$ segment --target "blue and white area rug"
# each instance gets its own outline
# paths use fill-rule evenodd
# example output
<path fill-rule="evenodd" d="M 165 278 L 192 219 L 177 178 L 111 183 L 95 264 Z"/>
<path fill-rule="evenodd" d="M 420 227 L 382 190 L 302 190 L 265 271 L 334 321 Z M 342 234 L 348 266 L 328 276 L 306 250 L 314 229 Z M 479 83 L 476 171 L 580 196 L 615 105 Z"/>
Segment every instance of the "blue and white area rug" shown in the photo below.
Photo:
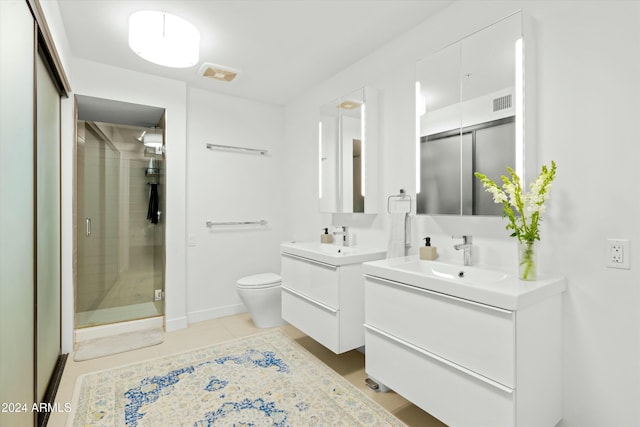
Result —
<path fill-rule="evenodd" d="M 81 376 L 74 391 L 73 414 L 69 414 L 68 426 L 150 426 L 154 427 L 187 426 L 405 426 L 402 422 L 385 410 L 279 330 L 269 332 L 157 359 Z"/>

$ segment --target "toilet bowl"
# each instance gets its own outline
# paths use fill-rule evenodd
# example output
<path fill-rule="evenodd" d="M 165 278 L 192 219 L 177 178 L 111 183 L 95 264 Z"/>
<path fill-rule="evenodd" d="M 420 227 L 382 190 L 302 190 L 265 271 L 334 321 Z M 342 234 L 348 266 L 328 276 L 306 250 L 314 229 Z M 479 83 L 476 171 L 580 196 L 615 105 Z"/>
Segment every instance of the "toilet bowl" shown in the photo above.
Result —
<path fill-rule="evenodd" d="M 243 303 L 248 310 L 256 327 L 261 328 L 268 328 L 285 324 L 281 316 L 281 277 L 273 273 L 262 273 L 241 278 L 237 282 L 237 291 Z"/>

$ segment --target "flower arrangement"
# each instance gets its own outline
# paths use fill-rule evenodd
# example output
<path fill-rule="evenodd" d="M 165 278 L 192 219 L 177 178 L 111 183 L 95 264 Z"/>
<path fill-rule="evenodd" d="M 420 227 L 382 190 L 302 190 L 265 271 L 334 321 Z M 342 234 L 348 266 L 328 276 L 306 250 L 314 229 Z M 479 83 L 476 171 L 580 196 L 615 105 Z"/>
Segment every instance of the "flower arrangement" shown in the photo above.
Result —
<path fill-rule="evenodd" d="M 475 176 L 481 180 L 486 191 L 492 194 L 494 202 L 503 204 L 503 217 L 510 219 L 506 229 L 512 231 L 511 236 L 517 238 L 521 245 L 520 272 L 520 277 L 525 280 L 536 280 L 535 262 L 533 245 L 536 240 L 540 240 L 539 224 L 541 220 L 541 216 L 545 211 L 545 205 L 551 186 L 556 174 L 556 163 L 551 160 L 551 168 L 543 164 L 541 173 L 530 185 L 530 191 L 524 193 L 520 178 L 511 167 L 506 167 L 511 177 L 501 176 L 503 183 L 502 187 L 498 186 L 495 182 L 482 173 L 475 172 Z"/>

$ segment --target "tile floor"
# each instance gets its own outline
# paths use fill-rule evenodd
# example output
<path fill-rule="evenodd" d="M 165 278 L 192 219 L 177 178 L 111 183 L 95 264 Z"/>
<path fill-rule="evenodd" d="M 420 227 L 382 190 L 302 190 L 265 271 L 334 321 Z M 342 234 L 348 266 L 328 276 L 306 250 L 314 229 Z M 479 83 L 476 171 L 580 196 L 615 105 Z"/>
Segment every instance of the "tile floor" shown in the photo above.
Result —
<path fill-rule="evenodd" d="M 87 361 L 75 362 L 72 355 L 69 356 L 55 401 L 63 405 L 71 401 L 77 377 L 84 374 L 144 360 L 168 355 L 179 352 L 265 331 L 255 327 L 248 314 L 245 313 L 192 324 L 186 329 L 166 333 L 164 342 L 160 345 Z M 316 342 L 294 327 L 287 325 L 280 328 L 288 335 L 382 406 L 394 414 L 409 426 L 432 427 L 447 427 L 439 421 L 395 393 L 377 393 L 365 387 L 364 355 L 356 350 L 337 355 Z M 52 413 L 48 423 L 48 427 L 62 427 L 66 425 L 66 414 L 62 412 Z"/>

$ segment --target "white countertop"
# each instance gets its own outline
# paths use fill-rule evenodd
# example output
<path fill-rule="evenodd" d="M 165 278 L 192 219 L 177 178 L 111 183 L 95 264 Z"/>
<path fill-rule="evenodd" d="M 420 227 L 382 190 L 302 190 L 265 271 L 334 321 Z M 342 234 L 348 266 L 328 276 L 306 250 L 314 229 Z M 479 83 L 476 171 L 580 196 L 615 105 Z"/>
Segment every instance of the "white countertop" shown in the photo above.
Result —
<path fill-rule="evenodd" d="M 566 291 L 566 279 L 562 276 L 539 275 L 538 281 L 523 281 L 518 279 L 517 274 L 510 272 L 475 266 L 467 266 L 437 261 L 423 261 L 417 255 L 366 262 L 363 265 L 363 271 L 366 275 L 401 283 L 416 287 L 509 310 L 517 310 L 562 292 Z M 450 272 L 455 274 L 443 274 L 438 271 Z"/>
<path fill-rule="evenodd" d="M 285 242 L 280 245 L 280 253 L 288 254 L 313 260 L 319 262 L 336 266 L 352 264 L 356 264 L 368 261 L 381 259 L 386 256 L 386 250 L 383 249 L 357 246 L 343 246 L 335 244 L 327 244 L 316 242 Z"/>

